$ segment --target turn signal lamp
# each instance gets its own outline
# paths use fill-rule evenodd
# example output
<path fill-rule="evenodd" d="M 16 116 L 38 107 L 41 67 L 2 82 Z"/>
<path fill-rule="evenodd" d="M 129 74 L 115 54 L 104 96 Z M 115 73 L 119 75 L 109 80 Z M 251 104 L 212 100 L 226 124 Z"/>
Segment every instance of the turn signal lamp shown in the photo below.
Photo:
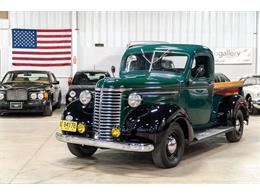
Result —
<path fill-rule="evenodd" d="M 43 94 L 43 98 L 46 100 L 48 100 L 48 92 L 44 92 Z"/>
<path fill-rule="evenodd" d="M 79 133 L 81 133 L 81 134 L 85 132 L 86 130 L 85 125 L 81 123 L 79 123 L 77 127 Z"/>
<path fill-rule="evenodd" d="M 112 128 L 111 132 L 112 136 L 112 137 L 117 138 L 121 135 L 121 130 L 118 128 Z"/>

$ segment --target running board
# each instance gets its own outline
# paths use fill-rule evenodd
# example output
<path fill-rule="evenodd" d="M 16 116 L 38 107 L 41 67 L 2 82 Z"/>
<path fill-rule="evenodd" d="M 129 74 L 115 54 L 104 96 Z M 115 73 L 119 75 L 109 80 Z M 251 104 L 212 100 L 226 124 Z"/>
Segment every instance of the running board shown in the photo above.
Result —
<path fill-rule="evenodd" d="M 217 127 L 209 129 L 203 130 L 205 131 L 198 132 L 194 134 L 194 141 L 192 142 L 199 142 L 211 137 L 216 136 L 220 134 L 226 133 L 234 130 L 234 127 L 232 126 L 219 126 L 221 127 Z"/>

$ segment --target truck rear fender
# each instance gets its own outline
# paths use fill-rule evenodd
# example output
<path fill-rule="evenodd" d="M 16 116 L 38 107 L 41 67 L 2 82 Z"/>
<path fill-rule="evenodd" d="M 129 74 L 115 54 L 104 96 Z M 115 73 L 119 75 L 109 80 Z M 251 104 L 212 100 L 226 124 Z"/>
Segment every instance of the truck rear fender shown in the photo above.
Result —
<path fill-rule="evenodd" d="M 223 107 L 220 107 L 219 110 L 224 110 L 226 113 L 227 121 L 231 121 L 234 122 L 237 111 L 239 110 L 243 113 L 244 121 L 246 121 L 248 125 L 249 120 L 249 116 L 248 107 L 246 100 L 240 95 L 234 95 L 232 96 L 228 96 L 223 98 L 222 102 L 223 103 L 219 105 Z"/>

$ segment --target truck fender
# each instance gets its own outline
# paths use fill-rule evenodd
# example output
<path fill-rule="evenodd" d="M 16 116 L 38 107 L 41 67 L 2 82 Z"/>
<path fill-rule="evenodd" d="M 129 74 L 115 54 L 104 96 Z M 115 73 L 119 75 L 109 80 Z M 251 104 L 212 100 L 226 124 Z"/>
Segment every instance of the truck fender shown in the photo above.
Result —
<path fill-rule="evenodd" d="M 162 104 L 164 105 L 141 106 L 131 112 L 128 116 L 125 123 L 125 128 L 129 133 L 134 134 L 141 137 L 145 137 L 151 140 L 155 143 L 159 143 L 168 127 L 172 122 L 176 121 L 182 128 L 184 132 L 185 139 L 189 142 L 193 141 L 194 136 L 193 129 L 188 115 L 185 110 L 176 105 Z"/>
<path fill-rule="evenodd" d="M 225 100 L 223 100 L 227 102 L 226 106 L 227 120 L 228 121 L 232 121 L 234 124 L 235 117 L 238 110 L 241 110 L 243 114 L 244 119 L 247 123 L 248 125 L 249 119 L 249 115 L 248 106 L 246 101 L 245 98 L 240 95 L 233 95 L 235 96 L 230 96 Z"/>

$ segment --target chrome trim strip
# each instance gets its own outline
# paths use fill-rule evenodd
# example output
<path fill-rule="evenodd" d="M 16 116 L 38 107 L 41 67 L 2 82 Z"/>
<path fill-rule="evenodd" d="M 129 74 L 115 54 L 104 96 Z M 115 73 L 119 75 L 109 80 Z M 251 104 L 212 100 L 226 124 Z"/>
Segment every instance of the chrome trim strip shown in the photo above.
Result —
<path fill-rule="evenodd" d="M 102 140 L 96 139 L 87 138 L 79 136 L 65 135 L 60 132 L 56 132 L 56 139 L 62 142 L 77 144 L 83 145 L 92 146 L 100 148 L 106 148 L 120 150 L 126 151 L 141 152 L 150 152 L 154 150 L 154 145 L 146 143 L 132 143 L 128 142 L 122 143 Z"/>
<path fill-rule="evenodd" d="M 102 90 L 104 92 L 121 92 L 129 90 L 132 90 L 132 88 L 95 88 L 96 91 L 101 91 Z"/>
<path fill-rule="evenodd" d="M 168 91 L 164 92 L 139 92 L 136 94 L 145 95 L 154 95 L 169 94 L 179 94 L 179 91 Z"/>

